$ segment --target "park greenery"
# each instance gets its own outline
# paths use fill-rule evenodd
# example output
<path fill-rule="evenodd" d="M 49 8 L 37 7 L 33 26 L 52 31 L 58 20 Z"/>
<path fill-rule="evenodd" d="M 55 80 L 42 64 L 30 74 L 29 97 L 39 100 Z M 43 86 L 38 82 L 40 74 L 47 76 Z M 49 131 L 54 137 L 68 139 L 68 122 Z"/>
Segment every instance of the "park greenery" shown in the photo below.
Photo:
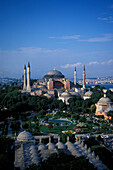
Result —
<path fill-rule="evenodd" d="M 13 165 L 14 159 L 14 150 L 13 146 L 14 140 L 10 138 L 6 138 L 5 136 L 1 136 L 0 139 L 0 170 L 10 169 L 14 169 L 14 163 Z"/>
<path fill-rule="evenodd" d="M 28 94 L 22 94 L 19 88 L 12 86 L 5 85 L 0 88 L 0 121 L 4 121 L 5 120 L 4 126 L 0 126 L 0 130 L 2 130 L 3 134 L 6 135 L 8 131 L 8 123 L 5 119 L 13 115 L 14 120 L 11 125 L 12 130 L 14 135 L 15 132 L 18 133 L 21 127 L 20 126 L 20 122 L 17 120 L 21 119 L 23 123 L 22 128 L 26 129 L 34 135 L 38 135 L 41 133 L 40 132 L 61 134 L 62 131 L 67 129 L 74 130 L 75 124 L 73 126 L 73 122 L 77 123 L 82 122 L 84 122 L 87 126 L 88 127 L 83 127 L 79 133 L 87 133 L 92 132 L 90 133 L 97 131 L 92 127 L 96 127 L 98 128 L 98 132 L 103 133 L 101 132 L 107 133 L 111 129 L 108 129 L 107 123 L 104 121 L 102 116 L 98 116 L 99 121 L 94 123 L 92 117 L 94 116 L 95 112 L 95 103 L 97 103 L 99 99 L 103 96 L 103 91 L 104 87 L 101 87 L 98 85 L 91 89 L 93 92 L 91 99 L 84 100 L 79 96 L 73 96 L 69 100 L 69 105 L 67 108 L 66 104 L 56 98 L 51 98 L 49 99 L 43 96 L 32 96 Z M 60 125 L 57 121 L 56 126 L 52 125 L 44 126 L 39 124 L 39 120 L 49 121 L 50 118 L 55 119 L 66 118 L 72 122 L 72 124 L 70 125 L 64 124 L 60 128 Z M 107 96 L 111 98 L 112 102 L 113 100 L 113 92 L 109 91 L 108 90 L 107 95 Z M 109 123 L 113 123 L 113 117 L 111 112 L 107 113 L 112 117 Z M 50 113 L 56 109 L 56 114 L 52 115 L 46 113 Z M 31 112 L 35 115 L 32 117 L 28 117 L 31 116 Z M 37 113 L 39 114 L 34 114 Z"/>

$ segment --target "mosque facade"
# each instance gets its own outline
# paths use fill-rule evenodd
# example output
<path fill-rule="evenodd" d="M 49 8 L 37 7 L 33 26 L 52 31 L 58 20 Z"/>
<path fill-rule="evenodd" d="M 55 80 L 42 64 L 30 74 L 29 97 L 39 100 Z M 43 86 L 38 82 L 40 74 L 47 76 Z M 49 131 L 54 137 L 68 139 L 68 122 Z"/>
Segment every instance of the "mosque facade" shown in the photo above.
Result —
<path fill-rule="evenodd" d="M 52 89 L 57 88 L 55 89 L 64 88 L 65 90 L 69 90 L 70 88 L 70 82 L 68 78 L 65 78 L 65 77 L 61 72 L 54 69 L 54 70 L 49 71 L 44 77 L 44 81 L 47 82 L 47 88 L 51 90 Z"/>

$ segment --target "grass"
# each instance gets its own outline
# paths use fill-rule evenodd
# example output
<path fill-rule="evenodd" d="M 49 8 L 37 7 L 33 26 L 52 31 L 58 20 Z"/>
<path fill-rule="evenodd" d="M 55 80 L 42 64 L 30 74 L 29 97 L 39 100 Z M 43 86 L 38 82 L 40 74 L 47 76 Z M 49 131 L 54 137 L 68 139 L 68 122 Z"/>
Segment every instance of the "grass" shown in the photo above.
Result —
<path fill-rule="evenodd" d="M 58 134 L 62 133 L 62 131 L 69 130 L 73 130 L 74 132 L 73 127 L 74 129 L 75 125 L 71 125 L 69 126 L 54 126 L 52 129 L 48 130 L 50 129 L 46 126 L 40 126 L 40 131 L 47 133 L 51 133 Z"/>

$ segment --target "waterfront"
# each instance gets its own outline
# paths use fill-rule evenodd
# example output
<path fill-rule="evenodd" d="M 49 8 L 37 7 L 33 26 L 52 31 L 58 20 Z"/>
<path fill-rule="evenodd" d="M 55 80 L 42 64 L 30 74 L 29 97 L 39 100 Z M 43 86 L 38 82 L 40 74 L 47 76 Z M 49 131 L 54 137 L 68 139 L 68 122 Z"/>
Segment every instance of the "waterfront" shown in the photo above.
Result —
<path fill-rule="evenodd" d="M 103 86 L 108 90 L 111 88 L 113 88 L 113 84 L 87 84 L 86 87 L 91 86 L 89 87 L 93 87 L 97 85 L 98 85 L 102 87 Z"/>

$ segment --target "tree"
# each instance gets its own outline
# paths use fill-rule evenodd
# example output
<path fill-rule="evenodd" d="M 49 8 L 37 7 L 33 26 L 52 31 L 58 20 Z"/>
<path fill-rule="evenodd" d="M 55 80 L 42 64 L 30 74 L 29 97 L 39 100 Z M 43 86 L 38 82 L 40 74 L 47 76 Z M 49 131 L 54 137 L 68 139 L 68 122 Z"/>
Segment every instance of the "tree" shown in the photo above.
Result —
<path fill-rule="evenodd" d="M 10 138 L 6 138 L 5 136 L 1 136 L 0 139 L 0 170 L 9 169 L 14 169 L 14 151 L 15 150 L 11 149 L 11 147 L 13 144 L 14 140 L 13 140 Z"/>
<path fill-rule="evenodd" d="M 50 130 L 54 127 L 52 126 L 54 125 L 50 124 L 47 126 L 49 129 Z"/>
<path fill-rule="evenodd" d="M 95 103 L 94 105 L 93 103 L 90 107 L 90 111 L 94 113 L 96 109 Z"/>
<path fill-rule="evenodd" d="M 45 116 L 45 112 L 42 108 L 38 113 L 38 117 L 43 118 Z"/>
<path fill-rule="evenodd" d="M 38 135 L 40 132 L 39 125 L 38 121 L 35 123 L 34 130 L 32 133 L 34 135 Z"/>
<path fill-rule="evenodd" d="M 82 117 L 80 117 L 79 121 L 82 122 L 84 122 L 85 124 L 86 120 L 85 116 Z"/>

